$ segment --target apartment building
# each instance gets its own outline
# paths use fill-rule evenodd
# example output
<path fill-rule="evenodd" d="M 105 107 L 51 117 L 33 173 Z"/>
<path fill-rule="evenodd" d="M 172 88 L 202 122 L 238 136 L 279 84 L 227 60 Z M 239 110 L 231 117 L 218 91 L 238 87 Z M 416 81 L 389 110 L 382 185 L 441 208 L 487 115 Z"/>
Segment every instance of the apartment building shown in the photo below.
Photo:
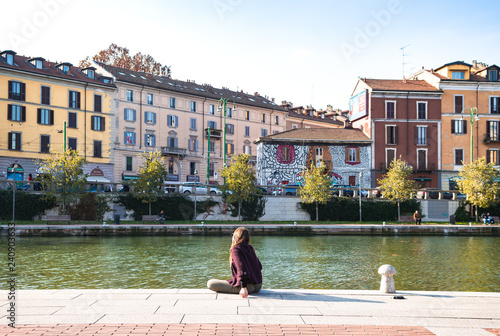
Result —
<path fill-rule="evenodd" d="M 287 110 L 255 92 L 253 95 L 224 88 L 215 88 L 208 84 L 200 85 L 191 80 L 182 81 L 163 76 L 155 76 L 142 72 L 133 71 L 99 63 L 95 65 L 101 73 L 113 78 L 116 85 L 115 103 L 116 115 L 114 122 L 117 131 L 113 140 L 113 146 L 115 153 L 115 181 L 128 180 L 137 178 L 137 170 L 141 165 L 140 154 L 146 151 L 159 150 L 166 157 L 168 172 L 167 180 L 173 184 L 189 181 L 199 181 L 203 183 L 223 183 L 218 171 L 223 167 L 224 157 L 229 165 L 232 156 L 243 153 L 251 155 L 256 162 L 256 145 L 252 142 L 258 137 L 284 131 L 286 127 Z"/>
<path fill-rule="evenodd" d="M 294 107 L 292 102 L 282 101 L 282 107 L 288 110 L 286 129 L 289 130 L 299 128 L 333 128 L 344 127 L 346 118 L 341 110 L 334 110 L 331 105 L 328 105 L 326 110 L 317 110 L 311 106 L 305 106 L 307 107 L 300 106 Z"/>
<path fill-rule="evenodd" d="M 31 57 L 21 56 L 10 50 L 5 50 L 0 53 L 0 108 L 3 112 L 4 121 L 0 130 L 0 179 L 27 180 L 29 175 L 36 176 L 37 170 L 36 160 L 47 158 L 51 149 L 62 152 L 64 144 L 69 148 L 78 150 L 79 154 L 87 159 L 89 163 L 85 168 L 85 172 L 94 175 L 93 181 L 112 182 L 114 173 L 111 141 L 114 130 L 114 94 L 115 88 L 111 77 L 98 75 L 93 67 L 80 68 L 66 62 L 50 62 L 41 57 Z"/>
<path fill-rule="evenodd" d="M 496 166 L 500 168 L 500 159 L 499 155 L 500 147 L 499 123 L 500 119 L 499 101 L 500 97 L 500 68 L 496 65 L 488 65 L 474 60 L 471 64 L 460 61 L 456 61 L 441 66 L 435 69 L 429 70 L 424 69 L 414 74 L 412 78 L 423 80 L 443 92 L 441 101 L 442 105 L 442 125 L 440 138 L 442 139 L 442 170 L 441 185 L 443 189 L 453 189 L 457 186 L 455 179 L 464 163 L 468 163 L 481 157 L 485 157 L 487 162 L 494 162 Z"/>
<path fill-rule="evenodd" d="M 372 158 L 372 187 L 377 186 L 379 180 L 387 170 L 391 161 L 395 158 L 401 158 L 414 168 L 413 178 L 421 188 L 428 187 L 440 188 L 441 146 L 441 101 L 442 91 L 423 80 L 400 80 L 368 79 L 364 78 L 358 80 L 350 101 L 350 108 L 349 117 L 353 127 L 361 129 L 373 141 Z"/>

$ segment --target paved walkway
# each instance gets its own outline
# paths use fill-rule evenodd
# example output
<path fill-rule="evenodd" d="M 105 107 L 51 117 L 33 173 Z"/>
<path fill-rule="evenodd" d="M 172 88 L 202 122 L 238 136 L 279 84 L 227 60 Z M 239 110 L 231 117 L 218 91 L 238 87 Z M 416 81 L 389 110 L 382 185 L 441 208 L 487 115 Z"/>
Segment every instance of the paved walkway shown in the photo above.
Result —
<path fill-rule="evenodd" d="M 237 295 L 219 294 L 203 289 L 112 289 L 108 290 L 21 290 L 16 292 L 16 329 L 8 326 L 7 314 L 1 317 L 0 335 L 210 335 L 404 335 L 471 336 L 478 335 L 500 335 L 500 293 L 434 292 L 398 292 L 404 299 L 394 299 L 392 295 L 381 294 L 377 291 L 301 290 L 265 290 L 244 300 Z M 0 291 L 1 314 L 6 314 L 9 306 L 7 291 Z"/>

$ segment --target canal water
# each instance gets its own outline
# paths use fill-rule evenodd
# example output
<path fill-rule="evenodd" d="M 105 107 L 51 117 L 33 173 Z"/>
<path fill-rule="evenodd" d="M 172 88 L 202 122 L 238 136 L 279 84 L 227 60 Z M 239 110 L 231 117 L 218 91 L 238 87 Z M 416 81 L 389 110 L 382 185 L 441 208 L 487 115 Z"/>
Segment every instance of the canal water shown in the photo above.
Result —
<path fill-rule="evenodd" d="M 436 291 L 463 291 L 500 292 L 500 237 L 368 236 L 253 236 L 252 242 L 263 265 L 264 287 L 276 289 L 336 289 L 377 290 L 380 285 L 380 275 L 376 272 L 381 264 L 392 264 L 396 269 L 395 282 L 397 290 Z M 171 288 L 205 288 L 207 280 L 211 278 L 229 279 L 230 275 L 228 258 L 231 236 L 183 236 L 179 237 L 161 236 L 120 236 L 116 237 L 18 237 L 16 248 L 17 284 L 19 289 L 44 289 Z M 7 277 L 3 271 L 0 279 L 5 287 Z"/>

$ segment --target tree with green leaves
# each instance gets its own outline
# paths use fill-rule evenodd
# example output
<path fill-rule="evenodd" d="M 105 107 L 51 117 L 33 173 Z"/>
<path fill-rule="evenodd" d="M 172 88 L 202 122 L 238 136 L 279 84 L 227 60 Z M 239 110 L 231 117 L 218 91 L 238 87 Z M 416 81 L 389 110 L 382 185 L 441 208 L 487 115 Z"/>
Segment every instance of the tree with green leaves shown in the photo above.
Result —
<path fill-rule="evenodd" d="M 414 181 L 409 178 L 413 171 L 412 167 L 408 166 L 406 162 L 401 159 L 401 156 L 400 159 L 393 159 L 390 164 L 388 172 L 384 175 L 382 179 L 378 180 L 383 197 L 398 203 L 398 220 L 400 220 L 400 202 L 411 199 L 414 195 L 416 191 L 416 185 Z"/>
<path fill-rule="evenodd" d="M 51 150 L 50 155 L 47 159 L 36 161 L 44 176 L 42 183 L 47 195 L 55 197 L 58 203 L 62 205 L 62 213 L 66 215 L 66 205 L 76 204 L 79 200 L 81 196 L 85 191 L 85 184 L 87 180 L 87 174 L 85 174 L 83 168 L 87 161 L 84 157 L 79 156 L 77 151 L 68 148 L 65 152 L 60 152 Z"/>
<path fill-rule="evenodd" d="M 246 154 L 233 156 L 231 165 L 221 168 L 220 175 L 225 179 L 225 183 L 220 188 L 224 195 L 226 196 L 229 203 L 238 203 L 238 219 L 241 220 L 241 210 L 242 202 L 253 200 L 257 192 L 257 188 L 255 184 L 256 176 L 249 162 L 251 156 Z"/>
<path fill-rule="evenodd" d="M 316 203 L 316 221 L 319 221 L 318 210 L 318 204 L 326 204 L 332 196 L 331 189 L 332 184 L 329 175 L 325 174 L 326 166 L 321 162 L 320 166 L 316 166 L 312 163 L 309 169 L 303 172 L 303 182 L 298 191 L 301 199 L 303 203 Z"/>
<path fill-rule="evenodd" d="M 484 156 L 471 163 L 464 165 L 459 172 L 459 177 L 456 181 L 460 192 L 467 196 L 467 201 L 476 207 L 475 215 L 477 222 L 478 218 L 477 208 L 480 207 L 485 208 L 489 206 L 493 203 L 496 196 L 498 196 L 499 185 L 498 181 L 499 173 L 495 166 L 495 162 L 486 163 Z"/>
<path fill-rule="evenodd" d="M 139 168 L 138 173 L 139 178 L 133 182 L 134 191 L 138 198 L 142 199 L 142 201 L 149 204 L 149 215 L 151 215 L 151 203 L 156 201 L 158 195 L 164 194 L 164 183 L 167 173 L 166 164 L 164 158 L 159 151 L 154 151 L 150 152 L 145 152 L 140 155 L 143 163 L 141 167 Z"/>

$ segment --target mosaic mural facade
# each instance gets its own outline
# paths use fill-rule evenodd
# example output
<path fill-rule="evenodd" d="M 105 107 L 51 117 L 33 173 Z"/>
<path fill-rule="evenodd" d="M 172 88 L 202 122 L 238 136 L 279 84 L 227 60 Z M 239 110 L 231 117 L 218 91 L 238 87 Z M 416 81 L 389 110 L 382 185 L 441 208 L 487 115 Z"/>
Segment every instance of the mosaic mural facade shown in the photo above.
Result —
<path fill-rule="evenodd" d="M 370 173 L 371 146 L 365 143 L 359 144 L 355 143 L 349 144 L 314 144 L 280 143 L 274 142 L 270 143 L 262 142 L 257 145 L 257 180 L 260 185 L 268 185 L 297 184 L 301 182 L 304 169 L 312 164 L 317 164 L 321 161 L 325 164 L 330 175 L 333 183 L 358 186 L 359 184 L 359 174 L 362 173 L 361 182 L 361 188 L 370 188 L 372 183 Z"/>

